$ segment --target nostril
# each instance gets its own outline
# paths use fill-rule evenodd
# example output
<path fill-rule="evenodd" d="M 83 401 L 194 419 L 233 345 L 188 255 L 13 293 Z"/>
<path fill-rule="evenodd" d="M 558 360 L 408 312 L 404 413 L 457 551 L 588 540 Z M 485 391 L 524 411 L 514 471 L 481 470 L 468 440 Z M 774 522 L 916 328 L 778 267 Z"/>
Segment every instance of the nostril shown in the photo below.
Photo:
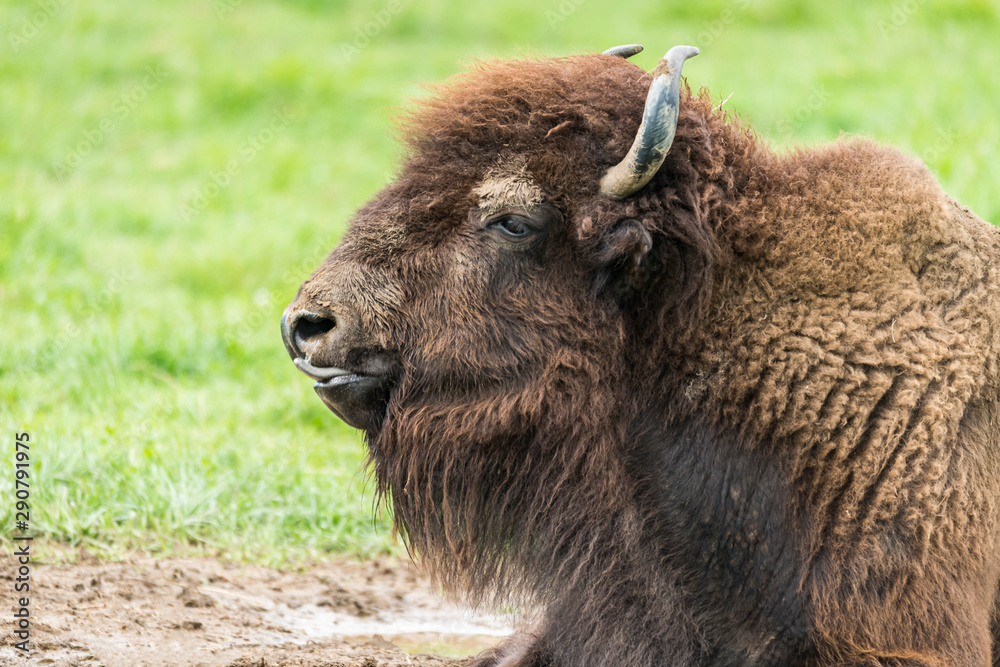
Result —
<path fill-rule="evenodd" d="M 333 317 L 328 318 L 314 313 L 303 313 L 294 326 L 294 336 L 297 343 L 301 343 L 323 335 L 336 327 L 336 321 Z"/>

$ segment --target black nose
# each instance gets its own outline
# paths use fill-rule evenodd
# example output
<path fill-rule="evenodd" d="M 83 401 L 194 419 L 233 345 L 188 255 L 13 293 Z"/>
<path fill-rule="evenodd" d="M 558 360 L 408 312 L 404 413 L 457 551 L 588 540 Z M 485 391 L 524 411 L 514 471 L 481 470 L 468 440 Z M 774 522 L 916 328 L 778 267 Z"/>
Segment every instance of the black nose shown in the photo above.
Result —
<path fill-rule="evenodd" d="M 338 322 L 336 317 L 332 314 L 324 315 L 306 310 L 294 309 L 290 305 L 282 314 L 281 325 L 282 337 L 287 350 L 293 359 L 298 358 L 309 357 L 314 348 L 321 344 L 324 339 L 337 328 Z"/>

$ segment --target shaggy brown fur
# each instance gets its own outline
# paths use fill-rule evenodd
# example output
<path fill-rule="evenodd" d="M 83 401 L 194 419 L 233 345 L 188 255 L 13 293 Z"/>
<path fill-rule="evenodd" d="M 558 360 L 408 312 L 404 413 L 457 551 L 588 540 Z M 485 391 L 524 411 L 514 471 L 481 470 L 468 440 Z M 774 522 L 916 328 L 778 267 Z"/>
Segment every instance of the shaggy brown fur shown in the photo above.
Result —
<path fill-rule="evenodd" d="M 584 56 L 564 59 L 488 63 L 443 84 L 402 123 L 411 149 L 399 179 L 363 208 L 340 246 L 302 289 L 294 305 L 322 312 L 352 311 L 364 329 L 356 348 L 328 351 L 327 366 L 388 351 L 400 366 L 382 427 L 368 434 L 375 477 L 409 546 L 447 585 L 479 600 L 528 602 L 544 610 L 536 624 L 479 661 L 477 665 L 995 665 L 1000 559 L 1000 233 L 946 196 L 922 163 L 869 141 L 853 139 L 777 156 L 735 120 L 713 109 L 708 94 L 682 96 L 677 136 L 665 163 L 651 184 L 621 203 L 599 195 L 600 175 L 625 155 L 640 121 L 649 75 L 618 57 Z M 505 206 L 530 216 L 542 231 L 532 243 L 516 246 L 500 238 L 483 220 Z"/>

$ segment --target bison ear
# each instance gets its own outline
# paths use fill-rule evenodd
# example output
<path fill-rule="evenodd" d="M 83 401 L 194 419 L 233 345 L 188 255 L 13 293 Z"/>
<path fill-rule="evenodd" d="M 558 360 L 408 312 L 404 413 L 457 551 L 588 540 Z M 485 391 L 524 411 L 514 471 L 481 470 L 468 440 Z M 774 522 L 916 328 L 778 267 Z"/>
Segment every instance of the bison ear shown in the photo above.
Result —
<path fill-rule="evenodd" d="M 618 222 L 601 237 L 598 255 L 597 287 L 600 292 L 609 291 L 627 293 L 641 288 L 646 281 L 648 274 L 646 264 L 653 242 L 651 234 L 640 221 L 633 219 L 625 219 Z"/>

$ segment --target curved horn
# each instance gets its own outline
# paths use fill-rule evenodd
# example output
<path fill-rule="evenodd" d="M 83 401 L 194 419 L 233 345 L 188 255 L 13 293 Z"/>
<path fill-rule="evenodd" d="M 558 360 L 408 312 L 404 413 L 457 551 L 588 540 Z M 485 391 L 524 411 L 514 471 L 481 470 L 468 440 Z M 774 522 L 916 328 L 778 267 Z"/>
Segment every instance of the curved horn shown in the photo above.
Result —
<path fill-rule="evenodd" d="M 601 193 L 616 199 L 624 199 L 637 191 L 649 182 L 659 169 L 668 153 L 675 135 L 678 119 L 680 78 L 682 66 L 685 60 L 700 53 L 697 48 L 689 46 L 675 46 L 668 51 L 653 72 L 654 78 L 647 95 L 643 118 L 635 139 L 626 157 L 619 163 L 609 169 L 601 179 Z"/>
<path fill-rule="evenodd" d="M 643 50 L 643 46 L 639 44 L 627 44 L 629 45 L 624 45 L 613 47 L 603 52 L 602 55 L 618 56 L 627 59 L 639 53 Z"/>

